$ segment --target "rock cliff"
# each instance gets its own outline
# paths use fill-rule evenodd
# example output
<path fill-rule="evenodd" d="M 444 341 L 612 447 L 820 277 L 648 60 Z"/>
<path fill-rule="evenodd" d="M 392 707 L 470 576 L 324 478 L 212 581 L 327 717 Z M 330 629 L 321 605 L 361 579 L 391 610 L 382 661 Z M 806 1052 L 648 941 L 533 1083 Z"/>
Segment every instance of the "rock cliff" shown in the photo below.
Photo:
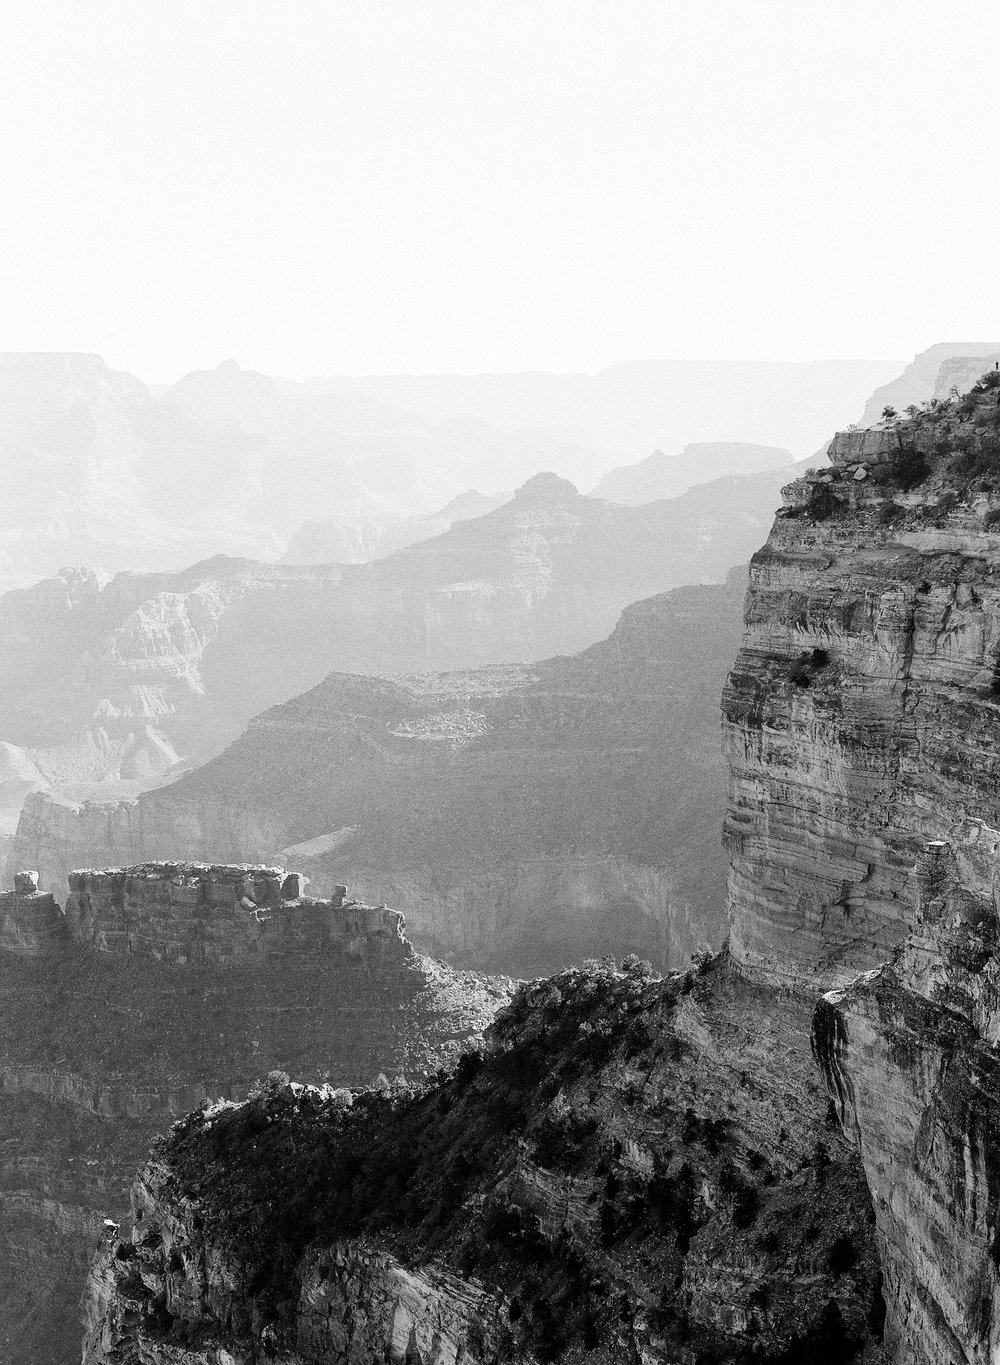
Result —
<path fill-rule="evenodd" d="M 986 1365 L 1000 1350 L 1000 1201 L 995 1136 L 1000 1115 L 997 877 L 1000 588 L 993 580 L 1000 541 L 1000 371 L 958 401 L 931 403 L 909 420 L 834 440 L 830 468 L 797 481 L 751 569 L 744 639 L 722 703 L 732 782 L 725 834 L 731 860 L 729 948 L 715 960 L 660 982 L 635 963 L 578 969 L 525 988 L 490 1031 L 484 1056 L 412 1096 L 358 1096 L 347 1109 L 294 1089 L 183 1122 L 161 1146 L 135 1186 L 132 1237 L 109 1243 L 93 1272 L 86 1357 L 90 1362 L 256 1360 L 264 1349 L 289 1363 L 367 1360 L 577 1360 L 654 1362 L 887 1360 L 896 1365 Z M 317 1169 L 329 1178 L 327 1203 L 289 1206 L 290 1184 Z M 370 1131 L 385 1145 L 367 1157 Z"/>
<path fill-rule="evenodd" d="M 356 902 L 339 893 L 326 901 L 303 895 L 303 877 L 272 867 L 229 867 L 173 863 L 73 874 L 73 893 L 64 910 L 25 873 L 17 889 L 0 897 L 0 1006 L 5 1020 L 0 1055 L 0 1357 L 18 1365 L 61 1365 L 79 1358 L 79 1303 L 89 1256 L 111 1221 L 124 1217 L 128 1185 L 153 1136 L 198 1103 L 245 1098 L 256 1080 L 271 1071 L 292 1071 L 328 1088 L 426 1074 L 452 1063 L 463 1040 L 476 1037 L 510 993 L 510 983 L 451 970 L 415 953 L 404 937 L 397 912 Z"/>
<path fill-rule="evenodd" d="M 587 956 L 634 951 L 662 966 L 680 966 L 707 941 L 717 947 L 724 933 L 724 861 L 717 842 L 726 789 L 718 735 L 717 698 L 739 637 L 745 573 L 738 570 L 725 585 L 677 589 L 629 606 L 609 638 L 577 655 L 531 665 L 382 679 L 335 674 L 307 693 L 261 715 L 221 756 L 171 785 L 145 794 L 135 803 L 72 809 L 37 796 L 25 805 L 13 858 L 41 870 L 44 886 L 62 889 L 72 867 L 164 857 L 182 846 L 191 856 L 234 861 L 285 860 L 302 866 L 320 891 L 347 882 L 372 901 L 388 901 L 405 913 L 410 934 L 422 949 L 453 962 L 526 975 L 550 971 Z"/>
<path fill-rule="evenodd" d="M 875 431 L 844 433 L 831 448 L 832 471 L 800 482 L 752 568 L 746 636 L 724 700 L 733 781 L 728 822 L 734 916 L 730 948 L 744 975 L 776 984 L 834 986 L 817 1009 L 814 1045 L 847 1132 L 856 1138 L 873 1198 L 885 1276 L 888 1345 L 894 1360 L 909 1362 L 991 1362 L 998 1349 L 996 1118 L 997 1114 L 996 873 L 1000 818 L 996 764 L 1000 699 L 997 689 L 1000 609 L 996 571 L 1000 514 L 1000 374 L 993 370 L 962 399 L 930 403 L 910 418 Z"/>

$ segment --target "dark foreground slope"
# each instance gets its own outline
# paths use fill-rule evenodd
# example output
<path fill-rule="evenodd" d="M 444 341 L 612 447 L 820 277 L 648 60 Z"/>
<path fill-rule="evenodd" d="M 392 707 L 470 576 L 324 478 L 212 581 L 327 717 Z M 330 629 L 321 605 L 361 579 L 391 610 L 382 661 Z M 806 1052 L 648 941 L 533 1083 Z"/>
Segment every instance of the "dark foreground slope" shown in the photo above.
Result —
<path fill-rule="evenodd" d="M 463 1040 L 477 1036 L 509 993 L 509 983 L 473 977 L 414 954 L 392 912 L 259 894 L 248 870 L 174 865 L 78 876 L 66 917 L 47 895 L 0 896 L 0 1007 L 4 1020 L 0 1052 L 0 1358 L 11 1365 L 68 1365 L 79 1358 L 80 1302 L 89 1257 L 104 1231 L 103 1220 L 123 1218 L 129 1182 L 155 1134 L 202 1099 L 244 1098 L 257 1078 L 279 1069 L 334 1087 L 430 1073 L 453 1058 Z M 240 902 L 249 890 L 261 903 L 250 911 Z"/>
<path fill-rule="evenodd" d="M 700 973 L 659 980 L 637 965 L 577 968 L 526 988 L 490 1032 L 486 1053 L 466 1055 L 453 1076 L 424 1091 L 356 1095 L 351 1105 L 291 1085 L 238 1107 L 220 1105 L 182 1121 L 156 1151 L 133 1191 L 133 1240 L 111 1243 L 93 1270 L 85 1362 L 108 1364 L 280 1359 L 286 1365 L 327 1361 L 595 1362 L 846 1362 L 880 1335 L 881 1303 L 871 1212 L 858 1161 L 826 1117 L 827 1099 L 795 1039 L 808 1034 L 808 1007 L 776 1001 L 733 978 L 721 959 Z"/>
<path fill-rule="evenodd" d="M 681 965 L 702 943 L 722 940 L 725 867 L 718 839 L 725 797 L 716 700 L 739 636 L 744 577 L 739 571 L 725 585 L 683 588 L 629 606 L 609 639 L 572 657 L 548 660 L 535 666 L 380 679 L 334 674 L 309 692 L 262 715 L 218 758 L 169 787 L 145 794 L 137 804 L 73 811 L 35 797 L 23 814 L 14 856 L 42 870 L 46 885 L 62 884 L 71 866 L 165 856 L 179 846 L 196 856 L 228 861 L 281 858 L 303 868 L 318 891 L 349 883 L 368 899 L 398 906 L 420 946 L 450 959 L 530 975 L 604 952 L 636 951 L 663 965 Z"/>

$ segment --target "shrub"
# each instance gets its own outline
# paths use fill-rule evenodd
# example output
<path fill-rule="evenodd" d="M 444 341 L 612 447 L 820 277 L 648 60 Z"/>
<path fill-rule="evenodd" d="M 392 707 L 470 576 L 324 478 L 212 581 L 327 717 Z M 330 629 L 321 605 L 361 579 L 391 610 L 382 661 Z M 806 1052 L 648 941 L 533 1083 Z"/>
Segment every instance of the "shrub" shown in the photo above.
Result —
<path fill-rule="evenodd" d="M 890 500 L 881 505 L 877 514 L 877 521 L 880 526 L 891 526 L 905 518 L 905 510 L 896 503 Z"/>
<path fill-rule="evenodd" d="M 845 1234 L 835 1240 L 831 1246 L 827 1259 L 828 1268 L 832 1276 L 837 1278 L 855 1265 L 858 1259 L 858 1253 L 851 1238 Z"/>
<path fill-rule="evenodd" d="M 891 473 L 893 481 L 905 492 L 926 481 L 930 471 L 926 456 L 920 451 L 904 448 L 897 453 L 891 464 Z"/>
<path fill-rule="evenodd" d="M 733 1222 L 737 1228 L 744 1229 L 750 1226 L 755 1222 L 759 1208 L 759 1198 L 757 1190 L 752 1186 L 746 1185 L 739 1190 L 735 1197 L 733 1207 Z"/>
<path fill-rule="evenodd" d="M 807 689 L 811 686 L 812 675 L 807 660 L 808 656 L 803 655 L 789 666 L 788 673 L 789 680 L 799 688 Z"/>
<path fill-rule="evenodd" d="M 940 524 L 957 505 L 959 501 L 958 496 L 954 491 L 948 490 L 929 510 L 935 522 Z"/>
<path fill-rule="evenodd" d="M 814 521 L 820 522 L 830 519 L 843 507 L 843 501 L 833 493 L 829 484 L 821 483 L 812 484 L 809 501 L 804 508 L 805 515 Z"/>
<path fill-rule="evenodd" d="M 609 1201 L 605 1200 L 602 1204 L 600 1211 L 599 1220 L 601 1236 L 601 1244 L 606 1248 L 612 1246 L 616 1240 L 618 1224 L 617 1214 L 613 1206 Z"/>
<path fill-rule="evenodd" d="M 535 1146 L 535 1159 L 545 1169 L 569 1169 L 579 1158 L 587 1139 L 597 1130 L 596 1118 L 582 1116 L 570 1111 L 560 1115 L 549 1113 L 545 1115 L 533 1134 Z"/>

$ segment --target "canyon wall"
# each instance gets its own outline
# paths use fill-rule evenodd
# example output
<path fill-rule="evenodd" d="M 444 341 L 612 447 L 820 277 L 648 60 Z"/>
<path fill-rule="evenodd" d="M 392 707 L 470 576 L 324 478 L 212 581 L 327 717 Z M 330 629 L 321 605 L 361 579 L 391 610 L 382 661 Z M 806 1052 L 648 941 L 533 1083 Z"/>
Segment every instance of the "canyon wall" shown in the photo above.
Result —
<path fill-rule="evenodd" d="M 731 856 L 732 956 L 744 975 L 773 986 L 829 989 L 816 1015 L 816 1049 L 846 1129 L 858 1142 L 876 1214 L 885 1278 L 888 1342 L 894 1361 L 992 1362 L 1000 1340 L 997 1242 L 1000 1198 L 994 1139 L 997 1110 L 997 855 L 1000 850 L 1000 586 L 999 385 L 991 378 L 971 394 L 875 431 L 843 433 L 831 449 L 832 470 L 796 484 L 766 546 L 753 560 L 745 640 L 723 702 L 732 779 L 726 834 Z"/>

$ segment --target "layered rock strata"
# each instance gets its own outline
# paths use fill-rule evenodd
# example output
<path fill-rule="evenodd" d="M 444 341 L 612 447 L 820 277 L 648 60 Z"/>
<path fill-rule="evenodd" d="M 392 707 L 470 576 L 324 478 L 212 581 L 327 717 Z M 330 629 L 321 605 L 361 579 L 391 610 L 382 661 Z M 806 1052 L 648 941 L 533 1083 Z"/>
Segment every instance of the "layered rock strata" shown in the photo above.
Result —
<path fill-rule="evenodd" d="M 1000 1346 L 1000 1202 L 995 1137 L 998 1119 L 997 856 L 1000 851 L 1000 695 L 997 684 L 1000 649 L 1000 409 L 1000 378 L 989 374 L 971 393 L 876 431 L 844 433 L 832 447 L 833 470 L 795 485 L 765 549 L 753 562 L 745 643 L 727 690 L 725 707 L 732 778 L 728 822 L 733 910 L 731 950 L 743 973 L 776 985 L 834 987 L 816 1011 L 815 1048 L 846 1130 L 858 1143 L 875 1209 L 885 1278 L 887 1341 L 893 1360 L 915 1365 L 993 1361 Z"/>
<path fill-rule="evenodd" d="M 199 1103 L 245 1100 L 257 1079 L 272 1071 L 293 1072 L 322 1085 L 342 1086 L 430 1073 L 453 1062 L 464 1039 L 475 1038 L 510 993 L 510 984 L 452 970 L 416 954 L 402 934 L 402 917 L 394 911 L 357 902 L 342 892 L 324 900 L 303 895 L 304 877 L 278 868 L 170 863 L 72 874 L 73 891 L 64 910 L 27 875 L 18 879 L 23 889 L 0 896 L 0 1006 L 5 1020 L 0 1053 L 0 1357 L 20 1365 L 51 1365 L 79 1358 L 79 1301 L 89 1256 L 106 1227 L 124 1218 L 128 1185 L 154 1134 Z"/>
<path fill-rule="evenodd" d="M 53 896 L 39 890 L 37 872 L 21 872 L 14 875 L 14 890 L 0 893 L 0 951 L 26 957 L 43 957 L 59 952 L 67 936 L 65 919 L 61 908 Z"/>
<path fill-rule="evenodd" d="M 72 872 L 65 919 L 73 940 L 101 952 L 177 963 L 236 964 L 280 954 L 295 954 L 309 959 L 334 952 L 351 957 L 400 961 L 413 954 L 403 935 L 403 916 L 398 912 L 346 899 L 346 888 L 338 887 L 330 900 L 305 897 L 303 876 L 277 867 L 221 866 L 187 863 L 150 863 L 126 869 Z"/>

